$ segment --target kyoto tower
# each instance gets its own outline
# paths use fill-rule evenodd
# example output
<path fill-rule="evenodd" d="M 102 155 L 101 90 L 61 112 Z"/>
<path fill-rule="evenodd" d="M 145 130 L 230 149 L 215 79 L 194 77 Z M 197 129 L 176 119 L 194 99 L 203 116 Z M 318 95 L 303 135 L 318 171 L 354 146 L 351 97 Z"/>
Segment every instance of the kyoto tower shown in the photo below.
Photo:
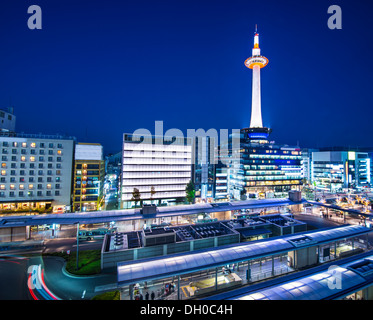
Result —
<path fill-rule="evenodd" d="M 250 128 L 243 129 L 248 133 L 250 140 L 263 140 L 263 142 L 266 142 L 271 130 L 270 128 L 263 127 L 261 109 L 261 94 L 260 73 L 260 69 L 265 67 L 268 63 L 268 59 L 261 55 L 261 51 L 259 47 L 259 35 L 256 27 L 254 38 L 254 46 L 252 50 L 252 56 L 245 60 L 245 66 L 248 68 L 253 70 L 252 87 L 252 110 L 251 115 Z"/>

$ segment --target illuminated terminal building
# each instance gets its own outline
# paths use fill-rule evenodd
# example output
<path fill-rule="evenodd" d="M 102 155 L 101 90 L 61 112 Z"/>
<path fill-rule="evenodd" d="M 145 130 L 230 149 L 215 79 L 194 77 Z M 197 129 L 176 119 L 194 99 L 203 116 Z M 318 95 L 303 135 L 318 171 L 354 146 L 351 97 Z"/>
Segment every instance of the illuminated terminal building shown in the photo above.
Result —
<path fill-rule="evenodd" d="M 250 127 L 241 129 L 239 134 L 240 144 L 239 148 L 231 148 L 231 162 L 229 166 L 229 187 L 230 197 L 237 199 L 243 199 L 251 197 L 255 198 L 272 197 L 279 193 L 283 193 L 293 189 L 299 190 L 302 183 L 302 162 L 301 151 L 299 147 L 291 147 L 284 145 L 276 145 L 268 139 L 271 132 L 270 128 L 263 127 L 261 109 L 260 69 L 264 68 L 268 63 L 268 59 L 261 55 L 259 44 L 259 34 L 255 31 L 254 42 L 254 47 L 252 50 L 252 57 L 248 58 L 245 62 L 246 67 L 253 70 L 252 91 L 252 109 Z M 234 139 L 234 133 L 230 136 Z"/>

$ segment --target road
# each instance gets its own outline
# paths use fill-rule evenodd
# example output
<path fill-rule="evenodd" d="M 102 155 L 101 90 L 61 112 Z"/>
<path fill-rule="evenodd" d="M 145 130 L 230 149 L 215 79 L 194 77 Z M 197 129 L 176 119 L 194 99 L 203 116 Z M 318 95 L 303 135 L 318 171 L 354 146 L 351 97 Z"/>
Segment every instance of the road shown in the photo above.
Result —
<path fill-rule="evenodd" d="M 24 257 L 4 256 L 0 256 L 0 300 L 27 300 L 31 297 L 28 293 L 27 286 L 27 274 L 26 272 L 28 267 L 29 259 Z"/>
<path fill-rule="evenodd" d="M 75 238 L 66 238 L 62 239 L 51 239 L 45 240 L 44 245 L 45 243 L 46 249 L 45 247 L 44 253 L 60 252 L 65 252 L 68 250 L 72 251 L 76 251 L 77 247 L 77 242 Z M 99 240 L 84 241 L 80 240 L 79 242 L 79 250 L 99 250 L 101 249 L 103 240 Z"/>
<path fill-rule="evenodd" d="M 69 275 L 63 270 L 64 262 L 63 258 L 48 257 L 44 257 L 45 283 L 49 290 L 61 299 L 66 300 L 88 300 L 102 292 L 95 292 L 95 288 L 104 285 L 116 283 L 117 279 L 116 274 L 105 274 L 94 276 L 90 276 L 78 277 Z"/>

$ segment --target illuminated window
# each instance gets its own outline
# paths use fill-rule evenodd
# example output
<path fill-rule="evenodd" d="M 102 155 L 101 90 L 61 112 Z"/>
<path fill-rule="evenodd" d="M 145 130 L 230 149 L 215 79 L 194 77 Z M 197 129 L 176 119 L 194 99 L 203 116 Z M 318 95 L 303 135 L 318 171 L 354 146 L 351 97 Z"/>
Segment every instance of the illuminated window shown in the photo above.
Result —
<path fill-rule="evenodd" d="M 29 145 L 33 148 L 37 147 L 36 146 L 36 144 L 34 142 Z"/>
<path fill-rule="evenodd" d="M 6 170 L 1 170 L 1 175 L 4 175 L 2 176 L 6 175 Z"/>
<path fill-rule="evenodd" d="M 2 163 L 1 167 L 2 165 L 2 168 L 6 168 L 6 163 Z"/>
<path fill-rule="evenodd" d="M 21 161 L 26 161 L 26 157 L 25 156 L 21 156 Z"/>
<path fill-rule="evenodd" d="M 0 187 L 1 190 L 5 190 L 5 185 L 1 184 Z"/>
<path fill-rule="evenodd" d="M 13 147 L 17 147 L 18 146 L 18 142 L 13 142 Z"/>
<path fill-rule="evenodd" d="M 63 153 L 61 152 L 63 151 L 59 150 L 57 152 L 58 155 L 61 155 Z"/>
<path fill-rule="evenodd" d="M 34 185 L 33 187 L 33 184 L 29 184 L 28 188 L 29 186 L 29 189 L 33 189 Z"/>
<path fill-rule="evenodd" d="M 30 159 L 31 162 L 35 162 L 35 157 L 33 156 L 31 156 Z"/>
<path fill-rule="evenodd" d="M 15 189 L 15 185 L 13 184 L 11 184 L 10 187 L 11 190 Z"/>
<path fill-rule="evenodd" d="M 51 184 L 47 184 L 47 189 L 51 189 Z"/>
<path fill-rule="evenodd" d="M 19 187 L 22 191 L 24 189 L 24 185 L 22 184 L 20 184 Z"/>
<path fill-rule="evenodd" d="M 23 148 L 27 147 L 27 143 L 23 142 L 22 145 Z"/>

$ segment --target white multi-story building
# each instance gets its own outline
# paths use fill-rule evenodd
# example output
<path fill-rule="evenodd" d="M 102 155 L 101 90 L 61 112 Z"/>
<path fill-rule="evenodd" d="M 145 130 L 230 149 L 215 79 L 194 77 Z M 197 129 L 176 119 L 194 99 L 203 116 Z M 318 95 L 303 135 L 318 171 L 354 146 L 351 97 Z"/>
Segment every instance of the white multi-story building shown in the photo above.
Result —
<path fill-rule="evenodd" d="M 13 113 L 13 108 L 8 108 L 7 110 L 1 109 L 0 110 L 0 132 L 14 132 L 15 130 L 16 121 L 16 117 Z"/>
<path fill-rule="evenodd" d="M 2 133 L 0 136 L 0 167 L 0 212 L 5 213 L 40 211 L 44 211 L 63 212 L 70 209 L 71 197 L 73 154 L 75 138 L 70 137 L 24 134 L 10 134 Z"/>
<path fill-rule="evenodd" d="M 186 194 L 186 186 L 192 177 L 192 144 L 189 138 L 175 138 L 148 136 L 146 137 L 137 136 L 130 134 L 124 134 L 122 154 L 121 203 L 121 208 L 130 208 L 140 204 L 172 205 L 184 202 Z M 132 200 L 135 187 L 140 193 L 140 200 L 136 202 Z"/>
<path fill-rule="evenodd" d="M 344 188 L 355 188 L 369 186 L 370 184 L 370 159 L 368 153 L 364 152 L 344 151 L 321 151 L 317 152 L 312 152 L 312 180 L 316 185 L 317 188 L 322 190 L 335 191 L 341 190 Z"/>

